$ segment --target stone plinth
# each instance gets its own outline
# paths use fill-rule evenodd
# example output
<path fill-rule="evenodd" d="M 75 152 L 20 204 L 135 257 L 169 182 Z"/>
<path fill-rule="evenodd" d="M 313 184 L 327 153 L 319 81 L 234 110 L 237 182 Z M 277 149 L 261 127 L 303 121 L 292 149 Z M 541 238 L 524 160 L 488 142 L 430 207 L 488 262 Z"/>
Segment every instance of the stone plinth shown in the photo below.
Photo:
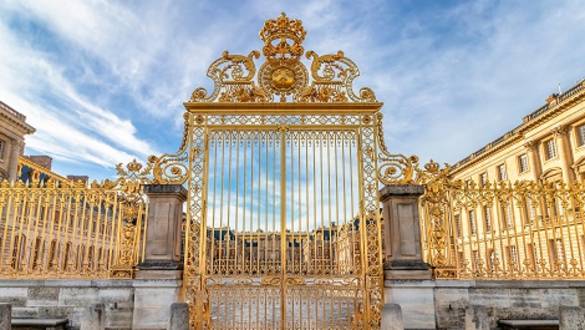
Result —
<path fill-rule="evenodd" d="M 132 329 L 166 329 L 169 325 L 171 316 L 169 312 L 171 305 L 179 301 L 179 297 L 182 283 L 180 280 L 172 280 L 153 279 L 149 280 L 135 280 L 134 285 L 134 308 L 132 325 Z"/>
<path fill-rule="evenodd" d="M 383 188 L 380 192 L 380 199 L 383 204 L 383 208 L 384 228 L 383 239 L 385 258 L 384 270 L 386 279 L 430 279 L 432 274 L 427 264 L 423 262 L 420 232 L 419 217 L 419 198 L 424 192 L 424 187 L 419 185 L 390 185 Z"/>
<path fill-rule="evenodd" d="M 169 330 L 189 330 L 189 309 L 187 303 L 175 303 L 171 305 L 171 314 L 170 319 Z"/>
<path fill-rule="evenodd" d="M 565 306 L 560 306 L 560 321 L 559 328 L 560 330 L 579 329 L 585 329 L 585 308 L 581 307 Z"/>
<path fill-rule="evenodd" d="M 382 313 L 381 330 L 404 330 L 402 315 L 402 311 L 400 305 L 396 304 L 385 304 Z"/>
<path fill-rule="evenodd" d="M 138 266 L 139 272 L 150 271 L 156 271 L 147 273 L 152 275 L 156 278 L 168 278 L 167 275 L 161 275 L 161 271 L 176 271 L 182 269 L 181 254 L 182 216 L 183 204 L 186 198 L 186 191 L 184 187 L 180 185 L 146 185 L 144 189 L 149 199 L 149 208 L 146 238 L 145 261 Z M 146 278 L 150 275 L 138 274 L 138 278 Z"/>
<path fill-rule="evenodd" d="M 405 329 L 435 329 L 436 325 L 435 314 L 436 314 L 434 296 L 435 282 L 430 280 L 385 280 L 385 305 L 397 304 L 401 307 L 403 323 Z"/>
<path fill-rule="evenodd" d="M 0 304 L 0 330 L 10 330 L 11 328 L 11 305 L 9 304 Z"/>

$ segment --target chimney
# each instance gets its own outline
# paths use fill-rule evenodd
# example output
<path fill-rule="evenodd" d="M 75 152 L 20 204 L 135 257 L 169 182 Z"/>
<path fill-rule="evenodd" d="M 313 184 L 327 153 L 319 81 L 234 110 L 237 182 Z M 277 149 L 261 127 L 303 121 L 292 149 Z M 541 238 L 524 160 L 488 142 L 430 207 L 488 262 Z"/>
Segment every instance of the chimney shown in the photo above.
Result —
<path fill-rule="evenodd" d="M 30 155 L 25 157 L 29 158 L 28 159 L 40 166 L 45 168 L 49 170 L 51 170 L 52 166 L 52 158 L 46 155 L 36 155 L 32 156 Z"/>
<path fill-rule="evenodd" d="M 67 175 L 67 179 L 74 181 L 82 181 L 85 185 L 89 181 L 89 177 L 86 175 Z"/>

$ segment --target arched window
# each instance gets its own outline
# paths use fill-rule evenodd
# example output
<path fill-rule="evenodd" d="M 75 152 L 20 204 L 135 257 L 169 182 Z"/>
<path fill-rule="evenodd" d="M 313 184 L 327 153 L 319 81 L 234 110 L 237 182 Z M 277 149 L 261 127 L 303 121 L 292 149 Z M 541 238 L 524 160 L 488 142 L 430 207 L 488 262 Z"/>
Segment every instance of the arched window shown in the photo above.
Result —
<path fill-rule="evenodd" d="M 56 259 L 57 252 L 56 254 L 57 245 L 57 241 L 54 239 L 53 239 L 50 244 L 48 260 L 48 268 L 53 270 L 56 265 Z"/>
<path fill-rule="evenodd" d="M 39 269 L 42 262 L 42 260 L 44 252 L 44 246 L 43 242 L 41 238 L 37 238 L 34 243 L 33 250 L 31 255 L 32 269 L 35 270 Z"/>
<path fill-rule="evenodd" d="M 67 242 L 65 248 L 62 267 L 64 270 L 68 270 L 69 266 L 70 257 L 72 245 L 71 242 Z"/>
<path fill-rule="evenodd" d="M 92 245 L 89 249 L 87 256 L 87 263 L 89 271 L 94 269 L 93 264 L 94 266 L 94 248 Z"/>
<path fill-rule="evenodd" d="M 26 250 L 27 239 L 25 235 L 19 235 L 14 237 L 13 253 L 12 256 L 11 267 L 15 270 L 19 270 L 23 268 L 23 263 L 25 262 Z"/>

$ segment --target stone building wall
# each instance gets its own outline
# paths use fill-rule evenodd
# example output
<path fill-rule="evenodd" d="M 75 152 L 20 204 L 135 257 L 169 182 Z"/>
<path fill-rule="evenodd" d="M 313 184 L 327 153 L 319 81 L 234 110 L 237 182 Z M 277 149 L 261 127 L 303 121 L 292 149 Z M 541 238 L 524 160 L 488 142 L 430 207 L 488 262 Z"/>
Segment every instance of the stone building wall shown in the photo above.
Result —
<path fill-rule="evenodd" d="M 428 280 L 419 281 L 415 280 L 386 280 L 386 302 L 401 304 L 405 328 L 430 329 L 464 329 L 466 307 L 475 305 L 486 307 L 492 328 L 496 327 L 497 320 L 504 319 L 559 319 L 559 307 L 564 306 L 574 306 L 585 307 L 585 281 L 506 281 Z"/>
<path fill-rule="evenodd" d="M 97 304 L 103 304 L 105 312 L 105 329 L 167 329 L 168 320 L 171 304 L 177 300 L 176 295 L 180 287 L 180 281 L 172 280 L 137 280 L 0 280 L 0 303 L 8 303 L 12 305 L 12 318 L 67 318 L 71 329 L 80 329 L 83 319 L 87 317 L 87 310 Z M 160 312 L 152 312 L 153 308 Z"/>
<path fill-rule="evenodd" d="M 24 153 L 24 136 L 36 132 L 33 127 L 26 123 L 26 117 L 6 104 L 0 101 L 0 180 L 7 179 L 12 181 L 16 179 L 18 159 Z"/>

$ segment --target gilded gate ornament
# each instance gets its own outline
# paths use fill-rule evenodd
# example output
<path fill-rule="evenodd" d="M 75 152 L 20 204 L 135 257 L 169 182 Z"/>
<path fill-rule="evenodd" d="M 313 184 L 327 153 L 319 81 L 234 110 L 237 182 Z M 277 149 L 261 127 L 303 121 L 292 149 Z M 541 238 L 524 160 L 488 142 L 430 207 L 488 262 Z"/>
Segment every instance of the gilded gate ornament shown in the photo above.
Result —
<path fill-rule="evenodd" d="M 0 212 L 2 216 L 0 236 L 0 277 L 17 278 L 118 278 L 131 278 L 137 263 L 141 261 L 144 232 L 144 218 L 147 205 L 142 189 L 143 185 L 151 182 L 151 165 L 144 166 L 135 160 L 125 165 L 117 164 L 118 177 L 114 180 L 94 181 L 90 184 L 81 180 L 69 180 L 47 176 L 41 180 L 37 177 L 27 182 L 19 181 L 10 183 L 6 181 L 0 182 Z"/>
<path fill-rule="evenodd" d="M 370 88 L 363 88 L 356 94 L 353 89 L 353 80 L 359 76 L 359 70 L 355 63 L 346 57 L 342 51 L 332 54 L 319 56 L 314 50 L 306 52 L 306 58 L 313 60 L 309 71 L 301 59 L 305 52 L 302 44 L 307 34 L 299 19 L 290 19 L 283 12 L 278 18 L 267 20 L 259 34 L 260 38 L 264 43 L 262 50 L 265 60 L 257 71 L 254 60 L 259 58 L 260 53 L 252 50 L 248 56 L 225 53 L 210 65 L 207 75 L 214 81 L 214 88 L 210 95 L 203 87 L 194 90 L 190 102 L 232 102 L 236 103 L 259 102 L 300 102 L 317 103 L 376 102 L 375 94 Z"/>
<path fill-rule="evenodd" d="M 233 54 L 226 51 L 210 65 L 206 75 L 213 81 L 213 91 L 197 88 L 185 104 L 185 131 L 178 153 L 149 157 L 146 168 L 153 174 L 150 182 L 158 184 L 184 184 L 188 186 L 185 229 L 184 282 L 185 297 L 190 309 L 190 324 L 192 329 L 255 328 L 285 329 L 295 328 L 379 329 L 382 309 L 384 303 L 380 204 L 378 194 L 380 184 L 415 183 L 421 174 L 417 158 L 390 153 L 383 138 L 381 106 L 371 88 L 354 89 L 353 82 L 360 74 L 357 65 L 342 52 L 320 55 L 314 51 L 305 51 L 303 43 L 307 34 L 300 20 L 283 15 L 267 20 L 258 35 L 264 43 L 261 52 L 254 50 L 245 55 Z M 308 306 L 317 301 L 338 309 L 328 317 L 299 313 L 299 297 L 305 297 Z M 241 316 L 250 301 L 272 310 L 252 320 Z M 258 210 L 266 205 L 276 205 L 271 216 Z M 272 187 L 272 201 L 259 199 L 268 199 L 267 187 Z M 254 198 L 257 208 L 245 204 Z M 300 177 L 313 181 L 311 188 Z"/>

